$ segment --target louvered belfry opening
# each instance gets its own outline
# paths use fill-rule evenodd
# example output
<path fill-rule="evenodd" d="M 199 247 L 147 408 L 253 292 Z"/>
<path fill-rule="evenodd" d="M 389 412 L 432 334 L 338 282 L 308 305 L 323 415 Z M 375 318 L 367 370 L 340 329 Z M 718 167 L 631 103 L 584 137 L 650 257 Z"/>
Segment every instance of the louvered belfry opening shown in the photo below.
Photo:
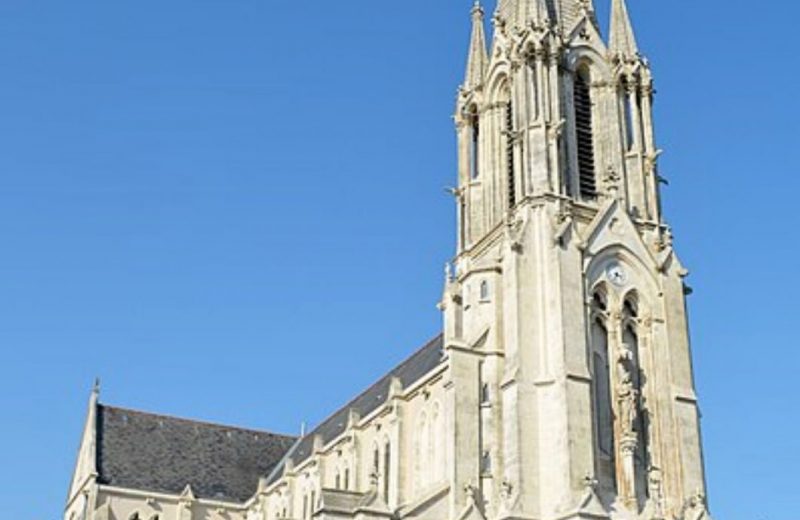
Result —
<path fill-rule="evenodd" d="M 469 114 L 470 134 L 470 166 L 470 179 L 477 179 L 480 175 L 480 158 L 479 154 L 480 146 L 480 121 L 477 109 L 476 107 L 472 107 Z"/>
<path fill-rule="evenodd" d="M 594 198 L 597 194 L 595 171 L 592 104 L 590 86 L 587 74 L 579 72 L 575 75 L 574 90 L 575 123 L 576 129 L 576 141 L 578 161 L 579 184 L 580 194 L 582 198 Z"/>
<path fill-rule="evenodd" d="M 515 163 L 514 154 L 514 122 L 513 105 L 511 101 L 508 101 L 505 110 L 506 121 L 505 121 L 507 173 L 508 191 L 508 201 L 509 209 L 513 208 L 517 203 L 516 192 Z"/>

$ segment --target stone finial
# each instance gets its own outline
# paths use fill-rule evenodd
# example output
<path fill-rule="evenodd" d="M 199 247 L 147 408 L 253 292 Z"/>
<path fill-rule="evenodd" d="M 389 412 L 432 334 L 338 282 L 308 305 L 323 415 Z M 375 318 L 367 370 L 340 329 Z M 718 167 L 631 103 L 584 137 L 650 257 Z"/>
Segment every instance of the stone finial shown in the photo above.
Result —
<path fill-rule="evenodd" d="M 181 504 L 188 505 L 194 502 L 196 499 L 195 495 L 192 489 L 191 485 L 187 484 L 183 490 L 179 498 L 179 501 Z"/>

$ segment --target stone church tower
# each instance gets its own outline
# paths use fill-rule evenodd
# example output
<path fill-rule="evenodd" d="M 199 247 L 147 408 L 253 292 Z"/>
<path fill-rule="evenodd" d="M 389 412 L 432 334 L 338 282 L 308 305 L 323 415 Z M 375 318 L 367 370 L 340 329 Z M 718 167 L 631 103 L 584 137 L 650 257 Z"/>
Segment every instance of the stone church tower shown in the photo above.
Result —
<path fill-rule="evenodd" d="M 652 115 L 653 81 L 647 61 L 640 55 L 624 0 L 612 0 L 609 44 L 602 40 L 590 0 L 501 0 L 493 19 L 495 36 L 487 50 L 482 7 L 475 5 L 467 70 L 456 108 L 459 158 L 458 188 L 454 191 L 459 207 L 458 254 L 444 294 L 445 345 L 452 346 L 456 384 L 464 383 L 453 406 L 479 410 L 480 419 L 456 425 L 455 473 L 471 473 L 469 453 L 481 452 L 496 470 L 482 476 L 479 487 L 488 504 L 488 515 L 503 518 L 627 517 L 666 518 L 694 509 L 694 517 L 705 515 L 705 487 L 697 401 L 694 389 L 684 296 L 686 272 L 673 250 L 670 231 L 662 216 Z M 479 392 L 498 396 L 497 406 L 482 407 Z"/>
<path fill-rule="evenodd" d="M 672 248 L 671 233 L 661 214 L 657 157 L 652 118 L 653 85 L 648 62 L 640 55 L 624 0 L 613 0 L 609 43 L 601 38 L 591 0 L 501 0 L 493 17 L 493 40 L 487 45 L 483 8 L 474 5 L 466 76 L 457 99 L 458 186 L 452 190 L 458 207 L 458 252 L 447 270 L 442 301 L 443 332 L 308 433 L 292 437 L 111 407 L 100 402 L 98 388 L 92 395 L 64 515 L 65 520 L 709 520 L 697 400 L 694 388 L 685 303 L 685 271 Z"/>

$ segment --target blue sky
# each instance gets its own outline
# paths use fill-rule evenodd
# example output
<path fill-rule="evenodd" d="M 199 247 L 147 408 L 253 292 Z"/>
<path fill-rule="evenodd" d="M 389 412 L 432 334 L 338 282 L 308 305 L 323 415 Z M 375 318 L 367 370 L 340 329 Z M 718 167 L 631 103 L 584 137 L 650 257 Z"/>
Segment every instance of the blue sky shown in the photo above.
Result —
<path fill-rule="evenodd" d="M 443 262 L 454 252 L 454 207 L 441 188 L 454 182 L 454 136 L 450 117 L 465 61 L 470 0 L 438 0 L 433 2 L 196 0 L 106 2 L 98 0 L 4 0 L 0 5 L 0 340 L 3 355 L 0 382 L 0 518 L 55 520 L 60 517 L 92 378 L 103 377 L 102 400 L 113 404 L 285 432 L 298 432 L 301 422 L 315 423 L 438 331 Z M 788 520 L 797 494 L 794 471 L 800 464 L 796 338 L 798 279 L 797 154 L 800 120 L 794 35 L 799 6 L 785 0 L 764 8 L 751 2 L 629 0 L 641 47 L 653 63 L 658 89 L 656 110 L 663 174 L 671 181 L 663 200 L 683 262 L 692 270 L 690 310 L 712 506 L 717 518 L 728 520 Z M 604 26 L 608 0 L 597 0 Z"/>

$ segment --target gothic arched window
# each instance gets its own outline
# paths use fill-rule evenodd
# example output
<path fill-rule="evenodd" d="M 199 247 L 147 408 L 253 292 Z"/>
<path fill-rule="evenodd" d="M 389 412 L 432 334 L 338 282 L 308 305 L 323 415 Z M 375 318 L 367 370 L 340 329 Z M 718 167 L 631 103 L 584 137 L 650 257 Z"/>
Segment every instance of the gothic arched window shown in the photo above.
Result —
<path fill-rule="evenodd" d="M 376 444 L 373 450 L 373 457 L 372 472 L 375 476 L 379 475 L 380 467 L 380 454 L 379 449 Z"/>
<path fill-rule="evenodd" d="M 597 187 L 595 166 L 593 108 L 591 89 L 591 78 L 588 70 L 584 67 L 578 70 L 574 76 L 573 96 L 575 115 L 576 143 L 579 189 L 580 196 L 589 199 L 595 198 L 597 194 Z"/>
<path fill-rule="evenodd" d="M 390 487 L 391 455 L 391 445 L 389 441 L 386 441 L 384 451 L 383 478 L 383 493 L 384 499 L 387 503 L 389 500 Z"/>
<path fill-rule="evenodd" d="M 592 305 L 595 310 L 603 311 L 604 312 L 608 310 L 608 299 L 605 290 L 601 288 L 594 292 L 592 299 Z"/>
<path fill-rule="evenodd" d="M 506 168 L 508 201 L 509 209 L 513 208 L 517 202 L 517 192 L 515 167 L 514 144 L 515 127 L 514 122 L 514 109 L 512 100 L 509 93 L 509 98 L 506 103 L 504 112 L 505 118 L 505 127 L 504 131 L 505 137 Z"/>
<path fill-rule="evenodd" d="M 598 447 L 605 456 L 612 456 L 614 443 L 612 401 L 608 339 L 608 331 L 605 325 L 599 318 L 592 323 L 591 334 L 594 384 L 595 411 L 597 426 Z"/>
<path fill-rule="evenodd" d="M 480 119 L 477 107 L 473 105 L 469 110 L 468 114 L 469 136 L 469 167 L 471 179 L 477 179 L 480 175 Z"/>
<path fill-rule="evenodd" d="M 624 306 L 624 313 L 626 317 L 631 318 L 638 318 L 638 303 L 634 295 L 629 297 L 625 299 Z"/>

